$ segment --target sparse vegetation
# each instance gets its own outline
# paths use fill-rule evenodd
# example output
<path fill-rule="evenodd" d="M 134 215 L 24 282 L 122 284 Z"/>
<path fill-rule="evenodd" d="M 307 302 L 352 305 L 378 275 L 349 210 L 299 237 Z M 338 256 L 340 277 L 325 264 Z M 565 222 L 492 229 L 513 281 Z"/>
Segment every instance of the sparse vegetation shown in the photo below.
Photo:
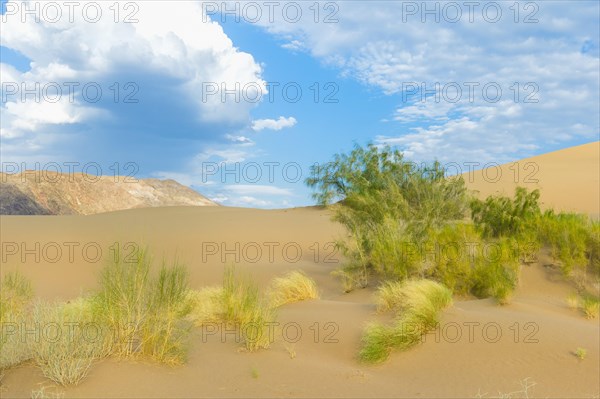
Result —
<path fill-rule="evenodd" d="M 58 393 L 54 392 L 48 392 L 46 387 L 41 387 L 40 389 L 36 390 L 32 390 L 31 395 L 31 399 L 60 399 L 64 398 L 64 393 L 62 392 Z"/>
<path fill-rule="evenodd" d="M 191 307 L 191 311 L 188 319 L 198 326 L 208 323 L 219 323 L 223 318 L 223 302 L 223 288 L 216 286 L 214 287 L 206 287 L 200 290 L 190 290 L 187 294 L 187 301 L 189 301 Z"/>
<path fill-rule="evenodd" d="M 587 354 L 587 350 L 583 348 L 579 347 L 574 351 L 575 356 L 581 360 L 583 360 L 586 358 Z"/>
<path fill-rule="evenodd" d="M 309 299 L 315 299 L 319 298 L 319 295 L 316 283 L 309 277 L 301 271 L 292 271 L 283 277 L 275 278 L 271 284 L 270 296 L 271 304 L 272 306 L 277 307 L 287 304 L 301 301 Z"/>
<path fill-rule="evenodd" d="M 156 278 L 150 274 L 152 262 L 146 251 L 139 251 L 135 256 L 134 262 L 129 263 L 118 257 L 104 268 L 101 277 L 101 290 L 94 298 L 93 303 L 94 311 L 101 323 L 107 326 L 114 335 L 114 344 L 113 353 L 119 357 L 147 356 L 164 363 L 176 364 L 184 362 L 186 350 L 185 339 L 187 329 L 184 322 L 185 317 L 191 310 L 187 297 L 188 287 L 188 278 L 186 269 L 177 263 L 168 268 L 164 263 Z"/>
<path fill-rule="evenodd" d="M 593 319 L 597 318 L 599 314 L 600 302 L 599 298 L 591 296 L 592 295 L 588 295 L 584 297 L 582 304 L 582 309 L 584 314 L 587 319 Z"/>
<path fill-rule="evenodd" d="M 192 292 L 188 294 L 192 301 L 191 319 L 200 326 L 210 323 L 223 323 L 234 327 L 239 330 L 247 350 L 252 351 L 269 347 L 272 338 L 269 333 L 269 325 L 276 320 L 276 312 L 265 296 L 261 295 L 258 287 L 250 278 L 238 275 L 233 267 L 227 267 L 224 274 L 223 286 L 206 288 L 197 292 Z"/>
<path fill-rule="evenodd" d="M 2 278 L 0 293 L 0 375 L 3 374 L 4 370 L 17 365 L 31 358 L 31 353 L 26 341 L 23 337 L 22 331 L 28 320 L 29 307 L 33 296 L 33 291 L 30 283 L 20 272 L 11 272 L 5 274 Z"/>
<path fill-rule="evenodd" d="M 575 310 L 579 308 L 579 296 L 576 294 L 570 294 L 565 300 L 566 303 L 569 308 Z"/>
<path fill-rule="evenodd" d="M 62 385 L 77 385 L 87 374 L 94 360 L 106 354 L 104 345 L 105 341 L 102 332 L 90 317 L 91 313 L 87 312 L 83 307 L 68 309 L 59 304 L 37 303 L 33 310 L 33 320 L 35 320 L 36 336 L 28 341 L 34 360 L 46 377 Z"/>
<path fill-rule="evenodd" d="M 285 349 L 286 351 L 290 357 L 290 359 L 294 359 L 296 356 L 296 354 L 295 345 L 291 344 L 285 343 Z"/>
<path fill-rule="evenodd" d="M 268 348 L 271 343 L 271 338 L 269 334 L 269 323 L 275 320 L 275 310 L 271 307 L 266 298 L 260 295 L 258 287 L 252 280 L 237 275 L 233 267 L 226 269 L 224 278 L 223 289 L 223 310 L 224 321 L 232 324 L 239 328 L 245 343 L 246 348 L 250 351 L 254 351 L 261 348 Z"/>
<path fill-rule="evenodd" d="M 568 296 L 566 300 L 567 304 L 571 309 L 576 310 L 580 310 L 585 317 L 589 319 L 593 319 L 597 318 L 599 314 L 600 304 L 600 298 L 593 295 L 586 293 L 581 294 L 583 295 L 572 294 Z"/>
<path fill-rule="evenodd" d="M 498 392 L 498 396 L 487 396 L 487 393 L 481 393 L 481 389 L 475 397 L 477 398 L 502 399 L 527 399 L 531 397 L 530 395 L 533 395 L 532 390 L 537 384 L 536 382 L 532 381 L 530 377 L 528 377 L 521 381 L 521 390 L 505 393 Z"/>
<path fill-rule="evenodd" d="M 361 360 L 371 363 L 377 363 L 386 360 L 393 349 L 405 350 L 415 345 L 420 341 L 423 334 L 437 326 L 439 322 L 439 312 L 452 303 L 452 294 L 449 289 L 438 283 L 428 280 L 410 280 L 402 283 L 398 282 L 393 283 L 389 282 L 378 290 L 377 301 L 380 310 L 393 310 L 397 312 L 395 322 L 390 326 L 375 323 L 371 324 L 365 329 L 362 340 L 363 346 L 359 354 Z"/>

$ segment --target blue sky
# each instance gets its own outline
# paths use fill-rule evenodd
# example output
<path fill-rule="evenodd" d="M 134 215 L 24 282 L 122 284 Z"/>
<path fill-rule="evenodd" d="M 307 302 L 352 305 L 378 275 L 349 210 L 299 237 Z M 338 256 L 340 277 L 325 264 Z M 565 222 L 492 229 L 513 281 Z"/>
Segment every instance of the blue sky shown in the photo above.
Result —
<path fill-rule="evenodd" d="M 599 139 L 599 5 L 598 1 L 542 2 L 484 2 L 470 14 L 465 2 L 429 2 L 429 11 L 421 9 L 423 2 L 321 2 L 316 23 L 314 2 L 280 2 L 271 22 L 264 2 L 256 2 L 263 18 L 256 20 L 242 2 L 228 2 L 241 18 L 219 12 L 223 2 L 133 2 L 135 7 L 122 4 L 118 17 L 106 2 L 98 21 L 76 9 L 70 21 L 66 7 L 60 9 L 60 20 L 39 5 L 40 22 L 25 13 L 25 4 L 3 1 L 1 48 L 2 111 L 0 152 L 3 164 L 24 162 L 29 169 L 52 162 L 100 166 L 104 174 L 131 172 L 130 163 L 136 163 L 135 176 L 173 178 L 226 205 L 276 208 L 311 204 L 310 191 L 302 184 L 311 164 L 328 161 L 333 154 L 367 142 L 396 145 L 415 161 L 502 163 Z M 235 88 L 236 82 L 242 89 L 239 102 L 232 93 L 223 98 L 208 91 L 217 87 Z M 292 23 L 280 10 L 302 4 L 302 17 Z M 284 97 L 283 86 L 302 89 L 302 97 L 294 102 Z M 261 102 L 243 100 L 258 86 L 264 90 Z M 23 98 L 22 87 L 34 87 L 48 88 Z M 56 85 L 62 88 L 62 96 L 51 96 Z M 74 87 L 72 100 L 67 96 L 67 87 Z M 95 101 L 94 92 L 98 86 L 103 92 Z M 327 14 L 332 14 L 332 23 L 323 23 Z M 124 23 L 127 14 L 137 21 Z M 496 87 L 503 93 L 494 99 Z"/>

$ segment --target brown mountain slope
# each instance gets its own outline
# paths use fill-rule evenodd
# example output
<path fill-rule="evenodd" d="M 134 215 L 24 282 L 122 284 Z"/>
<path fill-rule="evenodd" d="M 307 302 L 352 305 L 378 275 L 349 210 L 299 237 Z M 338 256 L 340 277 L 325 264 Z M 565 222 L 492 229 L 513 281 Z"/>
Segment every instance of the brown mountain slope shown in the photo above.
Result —
<path fill-rule="evenodd" d="M 48 171 L 35 173 L 30 171 L 26 173 L 12 174 L 0 173 L 0 214 L 17 215 L 42 215 L 47 214 L 60 215 L 77 214 L 86 215 L 119 210 L 137 208 L 171 206 L 213 206 L 218 205 L 195 191 L 172 180 L 144 179 L 135 179 L 123 177 L 85 175 L 80 173 L 74 174 L 62 174 Z"/>

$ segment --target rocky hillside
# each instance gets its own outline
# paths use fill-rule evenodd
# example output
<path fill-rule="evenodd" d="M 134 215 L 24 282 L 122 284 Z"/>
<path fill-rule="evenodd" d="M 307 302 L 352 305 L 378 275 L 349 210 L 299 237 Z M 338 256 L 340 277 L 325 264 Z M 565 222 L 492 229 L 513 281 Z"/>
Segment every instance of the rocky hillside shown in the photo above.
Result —
<path fill-rule="evenodd" d="M 29 172 L 17 174 L 8 174 L 0 173 L 0 214 L 7 215 L 66 215 L 70 214 L 85 215 L 135 208 L 171 206 L 216 206 L 217 204 L 204 197 L 195 191 L 172 180 L 146 179 L 134 179 L 123 177 L 86 175 L 82 174 L 61 174 L 54 172 Z"/>

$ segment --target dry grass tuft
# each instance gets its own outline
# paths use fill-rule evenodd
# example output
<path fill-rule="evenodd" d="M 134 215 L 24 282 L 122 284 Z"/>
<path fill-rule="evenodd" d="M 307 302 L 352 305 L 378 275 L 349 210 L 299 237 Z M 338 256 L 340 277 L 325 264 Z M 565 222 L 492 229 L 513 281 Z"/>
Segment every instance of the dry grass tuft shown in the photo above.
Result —
<path fill-rule="evenodd" d="M 272 306 L 277 307 L 287 304 L 301 301 L 309 299 L 319 299 L 319 293 L 316 283 L 309 277 L 301 271 L 293 271 L 282 277 L 274 279 L 271 285 L 270 297 Z"/>
<path fill-rule="evenodd" d="M 92 313 L 84 306 L 70 307 L 58 304 L 37 303 L 33 310 L 33 318 L 35 322 L 36 335 L 27 340 L 34 360 L 46 377 L 62 385 L 77 385 L 87 374 L 94 360 L 106 355 L 105 338 L 102 331 L 94 321 Z"/>
<path fill-rule="evenodd" d="M 0 372 L 2 375 L 4 370 L 17 365 L 31 358 L 31 353 L 23 336 L 23 330 L 30 319 L 28 313 L 33 293 L 30 282 L 18 272 L 12 272 L 6 274 L 2 279 L 0 287 Z"/>

